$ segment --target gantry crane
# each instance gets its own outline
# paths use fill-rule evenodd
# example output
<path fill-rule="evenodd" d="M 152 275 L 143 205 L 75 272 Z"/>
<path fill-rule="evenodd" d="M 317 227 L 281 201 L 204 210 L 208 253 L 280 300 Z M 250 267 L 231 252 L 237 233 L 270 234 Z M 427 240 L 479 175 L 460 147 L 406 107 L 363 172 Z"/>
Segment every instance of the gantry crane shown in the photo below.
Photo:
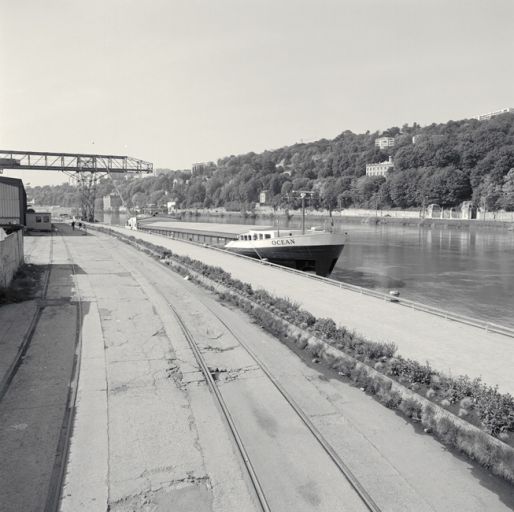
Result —
<path fill-rule="evenodd" d="M 153 163 L 126 156 L 66 153 L 39 152 L 4 150 L 0 150 L 0 174 L 4 169 L 17 170 L 25 169 L 30 170 L 60 171 L 70 176 L 76 181 L 81 200 L 81 215 L 84 220 L 93 221 L 97 184 L 99 179 L 106 175 L 125 173 L 153 173 Z"/>

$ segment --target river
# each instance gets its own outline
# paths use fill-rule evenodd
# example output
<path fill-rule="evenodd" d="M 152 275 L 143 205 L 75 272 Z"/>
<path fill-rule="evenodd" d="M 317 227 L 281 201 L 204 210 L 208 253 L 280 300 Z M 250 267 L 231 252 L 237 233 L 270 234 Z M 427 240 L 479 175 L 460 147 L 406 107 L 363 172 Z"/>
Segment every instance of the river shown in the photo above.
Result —
<path fill-rule="evenodd" d="M 386 292 L 394 289 L 400 292 L 399 296 L 443 309 L 514 328 L 514 232 L 502 229 L 421 227 L 387 224 L 379 225 L 347 223 L 337 218 L 336 229 L 347 232 L 350 236 L 331 278 L 355 285 Z M 253 219 L 197 217 L 188 217 L 186 221 L 270 225 L 270 219 Z M 117 224 L 126 222 L 124 218 L 105 214 L 105 221 Z M 281 227 L 299 227 L 300 220 L 292 219 L 287 223 L 281 220 Z M 320 219 L 306 219 L 306 227 L 320 225 Z"/>

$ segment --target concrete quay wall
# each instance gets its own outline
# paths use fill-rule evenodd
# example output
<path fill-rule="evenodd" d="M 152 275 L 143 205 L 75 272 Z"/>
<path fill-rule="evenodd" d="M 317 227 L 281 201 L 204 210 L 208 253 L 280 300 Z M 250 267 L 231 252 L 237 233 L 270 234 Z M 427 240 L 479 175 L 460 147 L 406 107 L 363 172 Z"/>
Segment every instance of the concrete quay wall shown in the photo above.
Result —
<path fill-rule="evenodd" d="M 463 218 L 448 209 L 440 215 L 429 216 L 422 214 L 421 210 L 391 210 L 353 209 L 335 210 L 330 213 L 328 210 L 309 210 L 305 212 L 306 218 L 316 218 L 329 223 L 331 219 L 337 222 L 354 223 L 397 224 L 419 226 L 462 227 L 493 228 L 511 228 L 514 222 L 514 212 L 478 212 L 476 219 Z M 185 220 L 191 217 L 202 216 L 216 218 L 229 218 L 233 219 L 254 218 L 272 219 L 286 217 L 298 219 L 302 216 L 301 210 L 288 210 L 278 209 L 274 212 L 273 208 L 264 206 L 255 209 L 255 211 L 246 213 L 225 211 L 225 208 L 185 210 L 181 212 Z"/>
<path fill-rule="evenodd" d="M 23 232 L 19 230 L 12 233 L 2 240 L 0 240 L 0 287 L 8 287 L 10 284 L 17 270 L 24 263 L 23 238 Z"/>
<path fill-rule="evenodd" d="M 438 370 L 454 376 L 466 374 L 473 378 L 480 377 L 489 385 L 498 385 L 501 391 L 514 393 L 514 374 L 511 370 L 510 361 L 514 360 L 514 343 L 511 337 L 455 321 L 333 285 L 311 277 L 262 264 L 258 261 L 184 241 L 174 240 L 162 236 L 109 226 L 103 226 L 108 229 L 164 247 L 179 255 L 188 256 L 207 264 L 224 268 L 235 278 L 250 284 L 256 289 L 262 288 L 276 296 L 288 298 L 316 316 L 322 318 L 332 318 L 337 324 L 353 330 L 374 341 L 395 342 L 400 354 L 423 363 L 427 361 Z"/>

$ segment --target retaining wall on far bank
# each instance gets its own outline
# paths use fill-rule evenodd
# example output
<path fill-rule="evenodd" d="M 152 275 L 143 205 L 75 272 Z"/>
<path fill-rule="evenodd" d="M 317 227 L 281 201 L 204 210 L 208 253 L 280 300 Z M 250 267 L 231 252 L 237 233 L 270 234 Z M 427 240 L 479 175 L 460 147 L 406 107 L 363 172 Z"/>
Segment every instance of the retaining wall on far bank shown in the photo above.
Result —
<path fill-rule="evenodd" d="M 13 279 L 14 275 L 20 266 L 24 262 L 23 239 L 23 233 L 21 229 L 12 233 L 2 240 L 0 240 L 0 287 L 8 287 Z"/>
<path fill-rule="evenodd" d="M 476 219 L 469 219 L 453 218 L 446 216 L 433 218 L 421 215 L 420 210 L 379 210 L 357 209 L 346 209 L 339 211 L 333 211 L 331 216 L 329 210 L 306 210 L 305 214 L 307 218 L 330 219 L 339 222 L 376 224 L 397 224 L 415 226 L 433 226 L 463 228 L 468 227 L 477 227 L 512 228 L 514 221 L 514 212 L 478 212 Z M 188 218 L 197 216 L 219 218 L 233 218 L 236 223 L 238 218 L 261 218 L 270 219 L 283 217 L 287 214 L 289 218 L 299 219 L 302 215 L 301 210 L 287 210 L 279 209 L 275 211 L 270 207 L 261 207 L 252 212 L 247 213 L 227 211 L 223 208 L 183 210 L 178 212 L 184 220 Z"/>

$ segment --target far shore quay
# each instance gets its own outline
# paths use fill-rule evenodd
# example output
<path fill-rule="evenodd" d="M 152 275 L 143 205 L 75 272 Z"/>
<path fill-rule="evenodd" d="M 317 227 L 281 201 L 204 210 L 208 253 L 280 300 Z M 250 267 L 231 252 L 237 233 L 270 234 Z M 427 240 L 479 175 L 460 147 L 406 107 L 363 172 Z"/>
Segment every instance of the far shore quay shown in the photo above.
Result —
<path fill-rule="evenodd" d="M 514 212 L 512 212 L 512 220 L 493 219 L 489 214 L 486 219 L 481 218 L 473 219 L 441 218 L 435 218 L 421 217 L 419 211 L 408 212 L 409 216 L 395 216 L 395 211 L 382 210 L 354 213 L 351 208 L 346 210 L 329 212 L 325 210 L 306 210 L 305 217 L 310 220 L 317 219 L 321 222 L 332 222 L 337 223 L 394 225 L 464 229 L 470 229 L 493 228 L 514 230 Z M 302 216 L 301 210 L 279 210 L 275 212 L 271 209 L 259 209 L 254 211 L 244 212 L 224 211 L 224 209 L 187 209 L 178 211 L 171 215 L 180 217 L 186 220 L 193 217 L 232 218 L 233 219 L 271 219 L 278 219 L 281 223 L 287 220 L 301 220 Z"/>
<path fill-rule="evenodd" d="M 262 265 L 257 261 L 239 257 L 200 245 L 124 228 L 104 225 L 105 228 L 164 247 L 179 255 L 187 256 L 213 266 L 219 266 L 230 272 L 234 278 L 250 284 L 255 288 L 262 288 L 277 296 L 288 298 L 316 316 L 322 318 L 331 318 L 338 324 L 355 331 L 371 340 L 392 342 L 396 344 L 401 355 L 422 362 L 428 361 L 434 368 L 453 376 L 467 375 L 473 378 L 480 377 L 489 385 L 497 385 L 502 392 L 514 393 L 514 376 L 510 362 L 514 359 L 514 343 L 512 338 L 429 314 L 425 312 L 411 309 L 312 279 L 303 275 L 290 273 L 278 268 Z"/>

